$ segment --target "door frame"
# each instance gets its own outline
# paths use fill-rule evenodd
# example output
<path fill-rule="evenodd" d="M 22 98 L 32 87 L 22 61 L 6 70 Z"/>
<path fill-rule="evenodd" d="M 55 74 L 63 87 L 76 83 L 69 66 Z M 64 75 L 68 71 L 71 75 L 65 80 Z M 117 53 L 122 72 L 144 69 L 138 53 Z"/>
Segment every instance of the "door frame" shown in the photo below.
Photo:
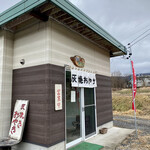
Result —
<path fill-rule="evenodd" d="M 83 142 L 85 139 L 85 113 L 84 100 L 84 88 L 81 88 L 81 130 L 82 134 L 81 132 L 82 140 Z"/>
<path fill-rule="evenodd" d="M 82 94 L 80 94 L 80 133 L 81 137 L 73 141 L 68 143 L 66 142 L 66 149 L 67 149 L 83 141 L 83 131 L 82 133 L 83 126 L 82 117 L 83 119 L 82 107 L 82 103 L 81 105 L 82 100 L 81 102 Z M 65 120 L 65 125 L 66 135 L 66 139 L 65 137 L 66 141 L 67 141 L 67 128 L 66 119 Z M 82 89 L 80 87 L 80 93 L 82 93 Z M 66 116 L 65 114 L 65 118 L 67 118 Z M 64 113 L 68 114 L 66 112 Z M 66 101 L 65 104 L 66 106 Z M 66 109 L 64 110 L 66 111 Z"/>
<path fill-rule="evenodd" d="M 84 131 L 83 132 L 83 140 L 86 140 L 96 135 L 97 133 L 97 121 L 96 108 L 96 94 L 95 96 L 96 92 L 96 88 L 93 88 L 94 92 L 94 104 L 93 103 L 92 106 L 94 105 L 95 106 L 95 132 L 92 133 L 86 136 L 85 134 L 85 104 L 84 103 L 85 99 L 84 94 L 84 89 L 86 88 L 83 88 L 83 94 L 82 92 L 83 96 L 82 99 L 83 97 L 82 101 L 83 99 L 83 106 L 82 104 L 83 108 L 82 109 L 84 110 L 83 113 L 83 119 L 82 117 L 84 124 L 84 126 L 82 127 Z"/>
<path fill-rule="evenodd" d="M 84 97 L 84 87 L 79 88 L 81 89 L 80 105 L 80 114 L 81 120 L 80 118 L 81 124 L 80 122 L 81 126 L 80 127 L 81 137 L 69 143 L 67 143 L 67 123 L 66 125 L 67 121 L 66 123 L 67 120 L 66 113 L 67 115 L 66 110 L 66 71 L 70 71 L 66 69 L 65 70 L 65 137 L 66 149 L 67 149 L 83 141 L 85 141 L 90 138 L 96 135 L 97 133 L 97 115 L 96 111 L 97 113 L 96 104 L 96 88 L 92 88 L 94 89 L 94 94 L 95 110 L 95 134 L 93 134 L 89 137 L 90 136 L 86 137 L 85 132 L 85 112 Z"/>

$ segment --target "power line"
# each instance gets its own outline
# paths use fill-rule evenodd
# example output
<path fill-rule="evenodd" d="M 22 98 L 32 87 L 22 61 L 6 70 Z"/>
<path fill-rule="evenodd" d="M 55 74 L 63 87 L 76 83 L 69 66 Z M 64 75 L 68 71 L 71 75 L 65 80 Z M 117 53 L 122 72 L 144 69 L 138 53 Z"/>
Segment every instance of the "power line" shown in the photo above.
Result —
<path fill-rule="evenodd" d="M 138 31 L 132 33 L 132 35 L 129 38 L 134 37 L 134 35 L 138 35 L 138 33 L 142 32 L 141 33 L 143 32 L 143 30 L 144 30 L 150 26 L 150 24 L 147 25 L 148 25 L 140 29 Z M 138 25 L 135 26 L 135 27 L 133 27 L 135 31 L 135 28 L 137 28 L 137 26 L 141 25 L 141 23 L 139 23 Z M 142 23 L 142 24 L 144 24 Z M 132 30 L 133 30 L 133 29 Z"/>
<path fill-rule="evenodd" d="M 146 35 L 135 42 L 133 44 L 129 43 L 128 44 L 129 47 L 128 48 L 129 50 L 128 51 L 129 53 L 127 57 L 125 58 L 128 59 L 132 56 L 132 52 L 131 47 L 145 38 L 150 35 L 150 33 L 146 34 Z"/>
<path fill-rule="evenodd" d="M 127 51 L 128 51 L 128 56 L 125 58 L 128 59 L 132 56 L 132 51 L 131 51 L 131 47 L 145 38 L 150 35 L 150 33 L 147 34 L 141 38 L 140 37 L 150 30 L 150 28 L 148 29 L 136 38 L 129 43 L 128 44 L 129 47 L 127 48 Z M 133 43 L 133 44 L 130 44 Z M 140 38 L 140 39 L 139 38 Z M 138 40 L 137 39 L 138 39 Z M 136 40 L 137 40 L 137 41 Z M 135 41 L 135 42 L 134 42 Z"/>
<path fill-rule="evenodd" d="M 130 42 L 130 44 L 137 40 L 139 38 L 143 35 L 150 30 L 150 28 L 148 29 L 137 37 L 135 39 Z"/>
<path fill-rule="evenodd" d="M 145 38 L 150 35 L 150 33 L 148 33 L 148 34 L 138 40 L 132 44 L 131 43 L 127 44 L 131 47 L 137 43 Z M 131 44 L 131 45 L 130 46 L 130 44 Z"/>

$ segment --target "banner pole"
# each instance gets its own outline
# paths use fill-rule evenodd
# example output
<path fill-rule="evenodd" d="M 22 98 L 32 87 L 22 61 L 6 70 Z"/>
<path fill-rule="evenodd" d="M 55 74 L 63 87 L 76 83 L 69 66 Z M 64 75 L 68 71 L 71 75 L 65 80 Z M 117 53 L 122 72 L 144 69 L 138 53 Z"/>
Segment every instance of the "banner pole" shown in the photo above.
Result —
<path fill-rule="evenodd" d="M 135 108 L 136 110 L 135 103 L 135 97 L 134 99 L 134 110 L 135 122 L 136 135 L 137 139 L 138 138 L 137 125 L 136 117 L 136 113 Z"/>
<path fill-rule="evenodd" d="M 132 60 L 130 59 L 131 66 L 132 74 L 132 101 L 133 99 L 132 103 L 134 103 L 134 114 L 135 122 L 136 136 L 138 139 L 137 127 L 136 116 L 136 112 L 135 99 L 134 95 L 133 82 L 133 73 L 132 64 Z"/>

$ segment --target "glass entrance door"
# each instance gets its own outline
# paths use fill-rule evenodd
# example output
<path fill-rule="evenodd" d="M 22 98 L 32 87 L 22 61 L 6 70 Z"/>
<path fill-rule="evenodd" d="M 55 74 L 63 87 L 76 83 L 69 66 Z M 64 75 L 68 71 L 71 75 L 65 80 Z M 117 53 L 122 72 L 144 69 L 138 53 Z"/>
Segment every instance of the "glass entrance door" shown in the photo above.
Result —
<path fill-rule="evenodd" d="M 71 146 L 81 141 L 82 139 L 82 127 L 80 123 L 81 123 L 81 88 L 73 87 L 71 87 L 71 83 L 70 72 L 66 72 L 66 129 L 67 141 L 66 141 L 69 146 Z"/>
<path fill-rule="evenodd" d="M 94 88 L 84 88 L 84 98 L 85 114 L 85 134 L 86 138 L 92 136 L 90 135 L 94 135 L 96 132 L 95 116 L 95 103 Z"/>
<path fill-rule="evenodd" d="M 66 71 L 66 141 L 67 143 L 66 148 L 68 148 L 78 143 L 96 133 L 95 112 L 95 99 L 94 88 L 85 88 L 71 87 L 71 73 L 68 71 Z"/>

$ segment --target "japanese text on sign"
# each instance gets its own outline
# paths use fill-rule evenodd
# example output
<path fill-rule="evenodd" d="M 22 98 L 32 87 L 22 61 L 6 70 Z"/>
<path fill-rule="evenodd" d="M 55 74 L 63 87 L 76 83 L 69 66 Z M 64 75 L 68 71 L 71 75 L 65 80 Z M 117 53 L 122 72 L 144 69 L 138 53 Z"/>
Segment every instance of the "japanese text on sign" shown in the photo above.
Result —
<path fill-rule="evenodd" d="M 72 87 L 83 87 L 92 88 L 97 87 L 96 78 L 95 74 L 82 71 L 75 70 L 71 70 L 71 81 Z"/>
<path fill-rule="evenodd" d="M 11 138 L 19 140 L 21 136 L 22 132 L 22 130 L 24 126 L 25 119 L 28 106 L 28 101 L 26 100 L 17 100 L 16 104 L 15 105 L 14 111 L 12 119 L 11 126 L 9 133 L 9 137 L 11 137 Z"/>
<path fill-rule="evenodd" d="M 62 110 L 62 85 L 60 84 L 55 84 L 55 110 Z"/>

